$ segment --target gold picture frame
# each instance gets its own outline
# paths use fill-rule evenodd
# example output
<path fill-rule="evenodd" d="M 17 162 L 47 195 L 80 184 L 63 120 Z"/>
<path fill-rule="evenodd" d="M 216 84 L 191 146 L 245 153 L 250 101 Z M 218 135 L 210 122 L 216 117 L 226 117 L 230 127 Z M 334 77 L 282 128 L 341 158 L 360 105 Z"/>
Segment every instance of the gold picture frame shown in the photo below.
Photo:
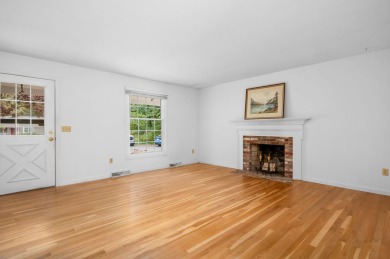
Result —
<path fill-rule="evenodd" d="M 284 118 L 284 110 L 285 88 L 285 83 L 280 83 L 278 84 L 268 85 L 259 87 L 251 88 L 246 89 L 245 114 L 245 120 L 256 119 L 267 119 Z"/>

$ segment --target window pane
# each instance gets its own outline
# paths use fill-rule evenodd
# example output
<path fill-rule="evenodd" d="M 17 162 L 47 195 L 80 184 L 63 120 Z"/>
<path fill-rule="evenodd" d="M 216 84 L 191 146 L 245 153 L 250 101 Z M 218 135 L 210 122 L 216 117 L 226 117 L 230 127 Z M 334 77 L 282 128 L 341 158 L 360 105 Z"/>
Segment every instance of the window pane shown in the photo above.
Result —
<path fill-rule="evenodd" d="M 32 120 L 31 130 L 31 134 L 34 135 L 44 135 L 44 120 L 42 119 L 40 120 Z"/>
<path fill-rule="evenodd" d="M 146 117 L 149 118 L 154 118 L 154 107 L 150 105 L 148 105 L 147 108 L 147 112 Z"/>
<path fill-rule="evenodd" d="M 152 98 L 151 101 L 153 106 L 158 107 L 162 106 L 161 105 L 161 99 L 159 98 Z"/>
<path fill-rule="evenodd" d="M 135 105 L 144 104 L 145 104 L 145 97 L 142 96 L 130 95 L 130 103 Z"/>
<path fill-rule="evenodd" d="M 147 133 L 146 131 L 145 137 L 145 141 L 149 142 L 153 142 L 154 140 L 154 132 L 152 131 L 148 131 Z"/>
<path fill-rule="evenodd" d="M 39 118 L 44 118 L 44 103 L 32 103 L 32 117 Z"/>
<path fill-rule="evenodd" d="M 147 107 L 144 105 L 140 105 L 137 110 L 138 112 L 138 118 L 146 118 L 147 116 Z"/>
<path fill-rule="evenodd" d="M 16 113 L 15 108 L 15 101 L 0 101 L 0 117 L 3 118 L 15 118 Z"/>
<path fill-rule="evenodd" d="M 29 102 L 17 102 L 17 116 L 18 118 L 23 117 L 30 117 L 30 111 L 31 113 L 30 104 Z"/>
<path fill-rule="evenodd" d="M 130 135 L 133 135 L 135 143 L 139 142 L 139 132 L 137 131 L 132 131 L 131 130 Z"/>
<path fill-rule="evenodd" d="M 0 93 L 0 99 L 4 99 L 13 100 L 15 99 L 15 84 L 13 83 L 3 83 L 2 81 L 0 88 L 1 86 Z"/>
<path fill-rule="evenodd" d="M 30 120 L 28 119 L 18 119 L 17 122 L 18 135 L 30 135 L 31 128 L 30 124 Z"/>
<path fill-rule="evenodd" d="M 155 135 L 156 137 L 154 138 L 158 139 L 156 142 L 157 145 L 161 146 L 163 142 L 162 136 L 161 135 L 161 131 L 155 131 Z"/>
<path fill-rule="evenodd" d="M 19 84 L 17 86 L 17 99 L 23 101 L 30 101 L 30 87 L 29 85 Z"/>
<path fill-rule="evenodd" d="M 146 122 L 146 126 L 147 130 L 154 130 L 154 120 L 147 120 Z"/>
<path fill-rule="evenodd" d="M 138 119 L 131 119 L 130 122 L 130 130 L 131 132 L 136 131 L 138 131 Z"/>
<path fill-rule="evenodd" d="M 44 102 L 44 87 L 40 86 L 31 86 L 31 100 L 33 101 L 40 102 Z"/>
<path fill-rule="evenodd" d="M 16 135 L 16 124 L 15 119 L 0 119 L 0 135 Z"/>
<path fill-rule="evenodd" d="M 158 132 L 154 132 L 154 137 L 155 135 L 154 140 L 155 147 L 156 146 L 161 146 L 161 138 L 159 134 L 158 136 Z"/>
<path fill-rule="evenodd" d="M 146 121 L 141 119 L 139 121 L 139 130 L 141 131 L 145 131 L 146 129 Z"/>
<path fill-rule="evenodd" d="M 130 110 L 131 114 L 130 112 L 130 117 L 133 118 L 138 118 L 138 106 L 134 105 L 131 105 Z"/>
<path fill-rule="evenodd" d="M 156 118 L 160 119 L 161 117 L 161 107 L 155 107 L 154 110 L 154 118 Z"/>
<path fill-rule="evenodd" d="M 136 152 L 138 153 L 142 153 L 146 151 L 147 151 L 147 146 L 146 142 L 140 142 L 138 146 L 137 147 L 137 148 Z"/>
<path fill-rule="evenodd" d="M 145 131 L 140 131 L 139 134 L 139 141 L 141 142 L 145 142 L 147 137 L 145 133 Z"/>
<path fill-rule="evenodd" d="M 161 120 L 156 120 L 155 123 L 155 130 L 161 130 Z"/>

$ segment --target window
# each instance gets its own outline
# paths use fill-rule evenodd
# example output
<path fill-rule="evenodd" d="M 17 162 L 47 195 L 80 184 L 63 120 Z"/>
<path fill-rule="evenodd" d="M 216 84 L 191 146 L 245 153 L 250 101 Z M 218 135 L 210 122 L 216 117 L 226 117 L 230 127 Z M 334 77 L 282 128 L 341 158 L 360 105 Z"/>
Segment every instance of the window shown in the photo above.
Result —
<path fill-rule="evenodd" d="M 45 104 L 44 91 L 44 87 L 31 85 L 11 83 L 1 82 L 0 85 L 0 135 L 44 135 L 44 108 Z"/>
<path fill-rule="evenodd" d="M 165 108 L 166 96 L 156 96 L 148 94 L 143 94 L 134 92 L 130 92 L 128 96 L 129 100 L 129 144 L 130 154 L 133 155 L 149 153 L 156 153 L 165 151 Z"/>

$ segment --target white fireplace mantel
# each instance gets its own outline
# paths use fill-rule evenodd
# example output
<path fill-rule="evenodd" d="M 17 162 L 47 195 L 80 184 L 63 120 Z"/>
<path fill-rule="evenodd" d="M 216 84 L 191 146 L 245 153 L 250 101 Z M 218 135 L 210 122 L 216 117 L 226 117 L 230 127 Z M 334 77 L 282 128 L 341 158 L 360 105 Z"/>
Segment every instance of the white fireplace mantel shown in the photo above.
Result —
<path fill-rule="evenodd" d="M 237 129 L 238 133 L 239 151 L 238 149 L 239 161 L 239 169 L 243 169 L 243 136 L 265 136 L 288 137 L 293 137 L 293 179 L 302 179 L 302 142 L 304 134 L 304 126 L 305 122 L 309 120 L 309 118 L 284 118 L 282 119 L 251 120 L 232 121 L 232 123 Z"/>

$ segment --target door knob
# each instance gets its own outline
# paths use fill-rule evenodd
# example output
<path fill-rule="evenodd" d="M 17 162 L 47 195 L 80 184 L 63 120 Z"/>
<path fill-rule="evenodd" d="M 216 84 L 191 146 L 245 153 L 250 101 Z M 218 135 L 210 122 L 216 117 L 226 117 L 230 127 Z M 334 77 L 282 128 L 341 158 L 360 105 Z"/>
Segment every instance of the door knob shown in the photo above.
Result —
<path fill-rule="evenodd" d="M 55 139 L 53 137 L 49 137 L 48 139 L 49 141 L 53 141 Z"/>

